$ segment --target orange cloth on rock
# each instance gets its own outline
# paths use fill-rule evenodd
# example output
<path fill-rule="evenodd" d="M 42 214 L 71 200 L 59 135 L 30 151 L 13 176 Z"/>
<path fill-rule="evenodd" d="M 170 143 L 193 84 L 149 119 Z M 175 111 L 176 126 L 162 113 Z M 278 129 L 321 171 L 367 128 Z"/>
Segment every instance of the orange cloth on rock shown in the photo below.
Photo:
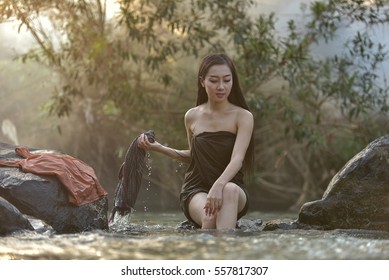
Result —
<path fill-rule="evenodd" d="M 17 147 L 14 151 L 25 159 L 17 160 L 0 160 L 0 166 L 20 167 L 22 171 L 39 175 L 54 175 L 64 185 L 68 192 L 69 202 L 78 206 L 96 201 L 100 198 L 107 195 L 107 193 L 102 186 L 101 186 L 93 169 L 81 160 L 67 155 L 47 153 L 37 154 L 32 154 L 24 147 Z"/>

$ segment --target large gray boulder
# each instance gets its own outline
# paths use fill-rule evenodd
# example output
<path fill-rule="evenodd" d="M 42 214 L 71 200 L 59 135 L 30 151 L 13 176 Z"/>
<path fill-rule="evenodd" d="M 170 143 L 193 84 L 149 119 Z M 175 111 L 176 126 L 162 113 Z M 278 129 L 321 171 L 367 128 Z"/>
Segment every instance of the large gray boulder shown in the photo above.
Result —
<path fill-rule="evenodd" d="M 377 139 L 372 142 L 363 150 L 352 158 L 333 178 L 323 196 L 320 200 L 309 202 L 303 205 L 299 213 L 298 222 L 309 225 L 320 226 L 326 229 L 357 229 L 380 230 L 389 231 L 389 135 Z"/>
<path fill-rule="evenodd" d="M 49 225 L 58 233 L 73 233 L 98 229 L 108 229 L 107 212 L 108 214 L 108 198 L 105 196 L 91 203 L 77 206 L 69 202 L 68 193 L 64 186 L 53 176 L 49 176 L 35 175 L 31 173 L 25 173 L 14 167 L 0 167 L 0 197 L 2 197 L 14 206 L 22 213 L 34 217 L 43 221 Z M 20 158 L 15 152 L 15 146 L 6 144 L 0 143 L 0 160 L 11 160 Z M 41 150 L 42 153 L 47 151 Z M 39 152 L 39 150 L 31 149 Z"/>
<path fill-rule="evenodd" d="M 33 226 L 32 226 L 27 218 L 15 207 L 6 200 L 0 197 L 0 235 L 7 235 L 18 231 L 27 230 L 34 230 Z"/>

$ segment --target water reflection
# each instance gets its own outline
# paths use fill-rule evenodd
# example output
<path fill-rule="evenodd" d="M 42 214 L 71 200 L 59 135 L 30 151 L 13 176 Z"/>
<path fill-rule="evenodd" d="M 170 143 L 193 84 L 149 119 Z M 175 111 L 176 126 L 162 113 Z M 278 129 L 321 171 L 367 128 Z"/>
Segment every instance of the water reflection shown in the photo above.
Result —
<path fill-rule="evenodd" d="M 21 233 L 0 239 L 0 259 L 135 259 L 182 259 L 186 260 L 197 259 L 389 259 L 389 233 L 383 232 L 348 230 L 320 231 L 314 230 L 282 230 L 272 231 L 250 230 L 237 230 L 224 232 L 181 229 L 178 225 L 185 219 L 181 213 L 139 213 L 135 212 L 131 218 L 131 223 L 119 228 L 112 228 L 108 231 L 97 231 L 74 234 L 58 235 L 50 231 Z M 259 213 L 253 213 L 252 217 L 260 217 L 265 221 L 273 217 L 269 214 Z M 284 214 L 284 219 L 293 217 Z"/>

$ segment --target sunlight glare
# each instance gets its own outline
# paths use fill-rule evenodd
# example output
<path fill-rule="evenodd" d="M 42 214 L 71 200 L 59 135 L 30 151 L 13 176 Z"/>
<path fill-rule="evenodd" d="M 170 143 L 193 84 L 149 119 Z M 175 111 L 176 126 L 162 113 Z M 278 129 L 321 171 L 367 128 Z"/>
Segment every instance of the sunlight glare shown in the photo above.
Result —
<path fill-rule="evenodd" d="M 120 9 L 120 5 L 117 0 L 106 0 L 106 17 L 109 19 L 113 18 L 119 11 Z"/>
<path fill-rule="evenodd" d="M 369 6 L 373 4 L 374 4 L 375 0 L 367 0 L 363 3 L 368 6 Z"/>

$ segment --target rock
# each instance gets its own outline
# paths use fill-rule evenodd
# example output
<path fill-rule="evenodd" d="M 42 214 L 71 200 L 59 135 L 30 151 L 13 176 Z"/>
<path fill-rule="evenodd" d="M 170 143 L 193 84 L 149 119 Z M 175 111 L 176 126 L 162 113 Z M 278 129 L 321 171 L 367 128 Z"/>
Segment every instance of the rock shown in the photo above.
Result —
<path fill-rule="evenodd" d="M 0 196 L 4 198 L 11 203 L 24 214 L 34 217 L 43 221 L 49 225 L 58 233 L 73 233 L 98 229 L 108 229 L 107 213 L 108 211 L 108 197 L 103 197 L 94 202 L 78 206 L 73 205 L 69 201 L 66 189 L 54 176 L 44 176 L 25 173 L 14 167 L 0 167 Z M 16 146 L 0 143 L 0 159 L 4 160 L 21 159 L 14 151 Z M 41 152 L 48 152 L 34 149 L 29 149 Z"/>
<path fill-rule="evenodd" d="M 256 231 L 261 230 L 261 226 L 263 222 L 262 220 L 258 218 L 257 219 L 251 218 L 253 219 L 246 218 L 242 218 L 237 221 L 237 229 L 251 231 Z"/>
<path fill-rule="evenodd" d="M 322 226 L 327 229 L 355 229 L 378 230 L 389 231 L 389 135 L 377 139 L 370 143 L 366 148 L 356 155 L 334 176 L 326 190 L 321 200 L 314 201 L 304 204 L 300 210 L 298 221 L 299 223 Z"/>
<path fill-rule="evenodd" d="M 297 223 L 294 221 L 289 219 L 285 220 L 276 219 L 276 220 L 267 221 L 264 225 L 263 227 L 263 231 L 272 231 L 280 229 L 285 230 L 289 230 L 298 229 L 299 227 L 298 223 Z"/>
<path fill-rule="evenodd" d="M 0 235 L 7 235 L 13 233 L 17 231 L 28 230 L 34 230 L 33 226 L 31 225 L 29 221 L 19 210 L 6 200 L 0 197 Z"/>
<path fill-rule="evenodd" d="M 197 225 L 192 222 L 188 220 L 186 220 L 184 221 L 179 223 L 176 228 L 180 230 L 195 230 L 199 228 Z"/>

